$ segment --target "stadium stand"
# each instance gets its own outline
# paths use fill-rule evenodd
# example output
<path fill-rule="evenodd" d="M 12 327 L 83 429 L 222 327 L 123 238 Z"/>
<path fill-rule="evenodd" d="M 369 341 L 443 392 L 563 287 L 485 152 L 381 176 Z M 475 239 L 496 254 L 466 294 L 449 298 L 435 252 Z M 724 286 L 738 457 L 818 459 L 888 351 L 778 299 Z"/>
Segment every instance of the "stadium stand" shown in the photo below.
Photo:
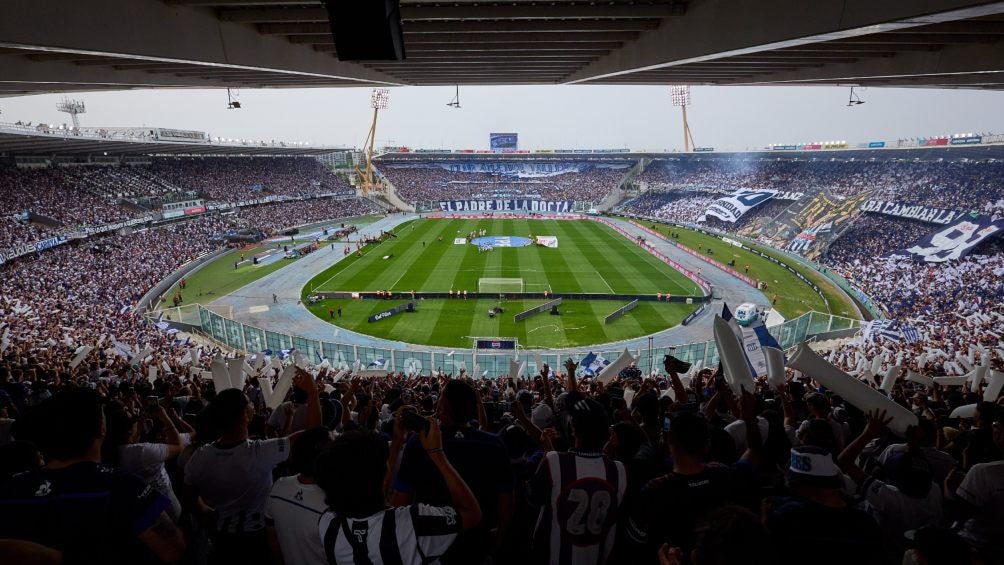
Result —
<path fill-rule="evenodd" d="M 93 192 L 79 190 L 65 169 L 48 168 L 23 170 L 12 166 L 0 165 L 0 206 L 11 213 L 0 218 L 0 248 L 33 238 L 84 227 L 89 227 L 117 222 L 140 214 L 135 211 L 126 209 L 116 204 L 113 198 L 98 195 Z M 27 211 L 50 219 L 56 226 L 46 226 L 39 222 L 29 225 L 19 217 Z"/>
<path fill-rule="evenodd" d="M 770 189 L 812 194 L 824 189 L 835 196 L 848 197 L 868 190 L 874 198 L 885 200 L 906 200 L 914 204 L 947 208 L 967 209 L 975 202 L 996 202 L 1004 198 L 1004 162 L 990 159 L 968 161 L 918 162 L 885 158 L 881 160 L 854 159 L 843 157 L 839 160 L 807 159 L 782 159 L 760 156 L 747 158 L 697 159 L 655 161 L 637 178 L 640 186 L 658 190 L 685 188 L 731 193 L 738 189 Z"/>
<path fill-rule="evenodd" d="M 436 164 L 381 161 L 379 165 L 381 173 L 393 184 L 401 198 L 409 202 L 454 200 L 458 199 L 535 198 L 546 200 L 569 200 L 581 202 L 598 202 L 620 183 L 628 171 L 627 167 L 615 169 L 593 168 L 580 172 L 567 172 L 551 176 L 521 177 L 499 173 L 471 172 L 456 172 L 442 168 Z M 560 167 L 562 163 L 554 165 Z"/>
<path fill-rule="evenodd" d="M 858 352 L 870 359 L 884 352 L 907 353 L 933 348 L 940 351 L 927 357 L 927 370 L 935 374 L 958 375 L 968 373 L 967 365 L 956 364 L 959 352 L 968 355 L 968 345 L 997 346 L 996 327 L 1001 321 L 993 315 L 974 317 L 977 312 L 999 312 L 1004 298 L 1004 257 L 998 244 L 992 241 L 977 246 L 966 259 L 944 263 L 921 263 L 889 256 L 939 227 L 935 224 L 869 213 L 858 215 L 851 227 L 828 248 L 822 262 L 863 290 L 891 319 L 920 333 L 920 344 L 878 339 L 878 344 L 846 345 L 843 354 L 834 358 L 842 369 L 855 370 L 859 362 Z M 1002 215 L 1002 164 L 993 160 L 931 162 L 794 160 L 732 159 L 671 160 L 651 166 L 638 178 L 650 189 L 618 209 L 622 213 L 696 224 L 712 201 L 740 188 L 800 191 L 810 195 L 821 191 L 847 198 L 868 190 L 872 198 L 982 213 L 997 221 Z M 739 233 L 756 238 L 760 220 L 772 218 L 790 206 L 792 201 L 769 201 L 746 213 L 734 224 L 711 217 L 699 225 L 723 232 Z"/>
<path fill-rule="evenodd" d="M 210 201 L 241 201 L 260 197 L 267 194 L 285 196 L 306 196 L 317 194 L 352 191 L 351 187 L 315 159 L 294 157 L 183 158 L 155 158 L 149 171 L 170 184 L 196 193 Z"/>
<path fill-rule="evenodd" d="M 1003 557 L 1000 490 L 1004 440 L 1000 390 L 980 382 L 928 386 L 900 377 L 888 397 L 917 418 L 906 431 L 889 426 L 884 413 L 865 413 L 806 373 L 787 370 L 785 384 L 736 393 L 709 368 L 681 375 L 671 358 L 653 379 L 631 366 L 605 383 L 581 376 L 575 362 L 525 378 L 472 379 L 467 375 L 379 375 L 367 380 L 319 364 L 305 369 L 255 363 L 247 379 L 243 360 L 210 347 L 193 357 L 192 348 L 128 308 L 143 293 L 186 261 L 217 248 L 212 236 L 235 227 L 272 231 L 329 217 L 330 199 L 245 206 L 233 214 L 208 214 L 164 227 L 94 237 L 7 262 L 0 272 L 0 546 L 6 555 L 59 562 L 306 563 L 413 563 L 439 557 L 442 563 L 688 563 L 822 563 L 995 562 Z M 1004 286 L 1004 256 L 997 241 L 984 242 L 963 259 L 934 265 L 884 257 L 928 231 L 933 225 L 866 213 L 830 247 L 823 264 L 843 273 L 881 303 L 891 318 L 916 329 L 920 339 L 849 340 L 826 354 L 831 362 L 860 376 L 860 361 L 887 355 L 879 369 L 899 363 L 924 377 L 966 374 L 975 346 L 985 347 L 993 371 L 1002 371 L 1000 320 Z M 683 221 L 714 197 L 681 190 L 698 186 L 719 195 L 745 184 L 849 195 L 866 188 L 931 202 L 946 194 L 954 207 L 998 213 L 1001 187 L 996 165 L 888 164 L 891 181 L 869 166 L 821 164 L 769 165 L 771 173 L 696 165 L 683 182 L 653 174 L 645 181 L 661 185 L 624 206 L 635 213 Z M 143 185 L 140 174 L 2 171 L 8 204 L 76 224 L 130 216 L 109 200 Z M 174 159 L 150 167 L 166 182 L 219 199 L 244 199 L 252 181 L 288 195 L 306 195 L 320 175 L 304 164 L 280 164 L 283 174 L 252 172 L 268 164 Z M 449 191 L 442 177 L 426 177 L 411 196 L 435 200 Z M 39 226 L 4 217 L 4 237 L 20 237 Z M 373 210 L 368 200 L 338 200 L 341 215 Z M 271 397 L 284 372 L 293 384 L 288 396 Z M 77 366 L 70 363 L 82 346 L 94 347 Z M 60 528 L 38 527 L 58 516 Z M 760 207 L 776 213 L 779 201 Z M 97 185 L 82 193 L 76 183 Z"/>

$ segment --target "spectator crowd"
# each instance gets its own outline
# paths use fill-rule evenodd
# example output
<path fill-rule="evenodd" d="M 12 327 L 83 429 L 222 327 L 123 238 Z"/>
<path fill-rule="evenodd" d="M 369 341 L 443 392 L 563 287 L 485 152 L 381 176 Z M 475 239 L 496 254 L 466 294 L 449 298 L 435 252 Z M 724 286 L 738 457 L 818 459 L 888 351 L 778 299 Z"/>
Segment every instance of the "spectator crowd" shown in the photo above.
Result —
<path fill-rule="evenodd" d="M 130 310 L 139 297 L 182 264 L 219 247 L 214 235 L 241 228 L 275 233 L 286 227 L 371 211 L 369 201 L 321 199 L 254 206 L 131 233 L 100 236 L 61 246 L 3 265 L 0 280 L 0 563 L 159 563 L 272 565 L 298 563 L 776 564 L 976 564 L 1004 562 L 1004 400 L 992 376 L 1004 371 L 1004 255 L 996 242 L 985 243 L 964 259 L 934 265 L 884 257 L 928 229 L 912 221 L 865 215 L 829 251 L 826 264 L 855 282 L 896 321 L 917 331 L 918 341 L 877 338 L 846 341 L 825 354 L 830 362 L 879 389 L 878 373 L 899 365 L 887 397 L 917 417 L 907 429 L 890 427 L 886 412 L 866 412 L 805 372 L 788 370 L 784 383 L 737 391 L 714 368 L 688 368 L 671 358 L 652 376 L 632 367 L 615 376 L 590 377 L 569 360 L 560 370 L 543 367 L 529 378 L 474 379 L 465 374 L 362 374 L 355 368 L 308 361 L 296 352 L 263 351 L 247 358 L 169 333 Z M 961 165 L 950 199 L 980 209 L 1000 200 L 1000 179 L 975 165 Z M 705 172 L 702 165 L 687 165 L 694 186 L 726 192 L 725 177 L 780 186 L 802 165 L 768 165 L 769 171 Z M 805 191 L 826 179 L 844 196 L 870 183 L 871 169 L 823 163 L 814 177 L 783 189 Z M 628 204 L 658 214 L 684 214 L 702 195 L 672 188 Z M 60 172 L 1 171 L 0 181 L 41 188 Z M 969 373 L 979 363 L 992 368 L 988 381 L 942 382 L 925 379 Z M 433 200 L 454 186 L 430 178 L 411 200 Z M 241 198 L 242 183 L 207 174 L 224 198 Z M 56 202 L 32 193 L 29 205 L 57 213 Z M 917 173 L 937 183 L 949 177 L 924 164 Z M 652 173 L 648 182 L 675 182 L 681 176 Z M 255 167 L 250 161 L 232 166 L 235 179 Z M 976 177 L 984 184 L 960 196 L 961 187 Z M 179 166 L 202 176 L 200 159 Z M 312 175 L 291 163 L 285 175 Z M 919 199 L 938 196 L 916 189 Z"/>
<path fill-rule="evenodd" d="M 190 158 L 156 157 L 150 163 L 119 167 L 101 166 L 65 166 L 22 169 L 10 164 L 0 164 L 0 206 L 5 212 L 0 218 L 0 249 L 122 221 L 155 213 L 159 204 L 184 198 L 201 199 L 205 202 L 238 202 L 269 197 L 291 197 L 300 198 L 329 193 L 353 193 L 354 189 L 315 159 L 300 157 L 278 157 Z"/>
<path fill-rule="evenodd" d="M 38 240 L 83 228 L 118 222 L 144 214 L 117 205 L 114 200 L 88 191 L 78 190 L 75 184 L 70 180 L 71 176 L 66 170 L 57 168 L 19 169 L 13 166 L 0 164 L 0 206 L 5 212 L 0 218 L 0 249 L 27 242 L 33 243 Z M 26 213 L 34 213 L 46 217 L 46 224 L 39 221 L 31 222 L 21 216 Z"/>
<path fill-rule="evenodd" d="M 150 360 L 107 363 L 112 353 L 71 368 L 66 360 L 73 350 L 56 344 L 52 358 L 5 358 L 0 370 L 5 396 L 0 502 L 0 548 L 20 563 L 94 562 L 99 563 L 529 563 L 778 564 L 813 563 L 993 563 L 1002 558 L 999 485 L 1004 471 L 1004 416 L 998 402 L 981 401 L 982 389 L 899 382 L 889 397 L 918 416 L 914 425 L 894 433 L 884 412 L 864 412 L 804 374 L 789 371 L 784 385 L 736 393 L 714 370 L 685 371 L 671 358 L 657 376 L 644 378 L 631 368 L 608 380 L 581 375 L 570 359 L 560 373 L 546 367 L 528 379 L 474 380 L 463 374 L 389 374 L 363 379 L 350 372 L 296 360 L 224 358 L 173 359 L 158 373 L 149 377 Z M 205 367 L 239 367 L 240 380 L 219 390 Z M 271 397 L 282 379 L 293 384 L 285 398 Z M 952 412 L 969 403 L 976 408 L 963 419 Z"/>
<path fill-rule="evenodd" d="M 998 160 L 964 161 L 928 161 L 844 159 L 840 160 L 789 159 L 747 156 L 740 158 L 703 158 L 657 161 L 647 167 L 637 180 L 642 187 L 655 190 L 702 189 L 731 194 L 740 189 L 785 191 L 812 194 L 825 190 L 838 197 L 849 197 L 870 191 L 872 199 L 903 202 L 939 208 L 968 211 L 981 209 L 985 203 L 995 203 L 1004 199 L 1004 163 Z"/>
<path fill-rule="evenodd" d="M 628 168 L 605 168 L 597 167 L 581 172 L 566 172 L 549 176 L 522 177 L 497 173 L 471 172 L 453 172 L 435 165 L 419 164 L 409 166 L 399 163 L 378 163 L 379 170 L 394 187 L 401 198 L 408 202 L 461 200 L 466 199 L 528 198 L 546 200 L 569 200 L 581 202 L 600 202 L 612 190 L 617 187 L 628 172 Z"/>
<path fill-rule="evenodd" d="M 296 197 L 353 190 L 344 180 L 334 174 L 316 159 L 307 157 L 239 157 L 235 158 L 171 157 L 153 158 L 149 171 L 164 180 L 184 190 L 196 192 L 208 201 L 236 202 L 274 195 Z"/>

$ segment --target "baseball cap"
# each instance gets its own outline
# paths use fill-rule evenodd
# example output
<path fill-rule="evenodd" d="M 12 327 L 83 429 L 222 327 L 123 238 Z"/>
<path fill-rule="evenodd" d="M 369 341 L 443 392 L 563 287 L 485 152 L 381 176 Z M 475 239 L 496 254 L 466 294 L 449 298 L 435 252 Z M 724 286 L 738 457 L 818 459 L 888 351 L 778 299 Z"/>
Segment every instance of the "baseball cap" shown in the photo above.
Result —
<path fill-rule="evenodd" d="M 805 445 L 793 448 L 791 452 L 789 468 L 786 473 L 786 480 L 790 486 L 814 486 L 834 488 L 839 488 L 843 485 L 841 473 L 828 450 L 814 446 Z"/>
<path fill-rule="evenodd" d="M 537 428 L 542 429 L 549 427 L 553 418 L 554 414 L 553 410 L 546 404 L 542 403 L 535 407 L 534 408 L 531 414 L 531 421 Z"/>

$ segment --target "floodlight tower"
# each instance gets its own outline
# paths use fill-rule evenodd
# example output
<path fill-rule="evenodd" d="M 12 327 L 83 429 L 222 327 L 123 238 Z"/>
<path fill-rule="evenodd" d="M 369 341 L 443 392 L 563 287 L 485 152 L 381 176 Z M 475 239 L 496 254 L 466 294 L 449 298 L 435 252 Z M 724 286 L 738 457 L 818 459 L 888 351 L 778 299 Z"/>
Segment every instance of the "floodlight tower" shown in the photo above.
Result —
<path fill-rule="evenodd" d="M 364 152 L 366 156 L 365 172 L 357 164 L 356 171 L 360 178 L 362 191 L 364 195 L 369 193 L 370 190 L 376 190 L 380 188 L 373 178 L 373 154 L 377 121 L 379 110 L 387 108 L 389 101 L 389 89 L 383 88 L 378 88 L 372 90 L 371 97 L 371 106 L 374 110 L 372 124 L 365 142 L 364 143 Z"/>
<path fill-rule="evenodd" d="M 71 100 L 65 97 L 63 101 L 57 104 L 57 110 L 61 112 L 70 113 L 71 118 L 74 129 L 79 129 L 79 123 L 78 114 L 86 113 L 85 105 L 82 100 Z"/>
<path fill-rule="evenodd" d="M 689 152 L 693 141 L 692 134 L 688 124 L 686 108 L 690 105 L 692 100 L 690 86 L 688 85 L 671 85 L 671 99 L 673 106 L 678 106 L 682 108 L 683 126 L 684 144 L 685 152 Z"/>

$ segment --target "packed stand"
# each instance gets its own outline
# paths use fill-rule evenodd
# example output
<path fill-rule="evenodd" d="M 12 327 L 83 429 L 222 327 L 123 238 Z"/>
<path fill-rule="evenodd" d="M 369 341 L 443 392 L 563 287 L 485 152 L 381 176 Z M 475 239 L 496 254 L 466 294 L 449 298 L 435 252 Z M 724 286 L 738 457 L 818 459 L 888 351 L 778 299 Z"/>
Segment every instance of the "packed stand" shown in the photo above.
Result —
<path fill-rule="evenodd" d="M 568 172 L 552 176 L 525 178 L 518 178 L 492 173 L 469 173 L 453 172 L 437 167 L 417 167 L 384 166 L 379 170 L 394 187 L 401 198 L 407 202 L 444 201 L 462 199 L 528 198 L 548 200 L 569 200 L 581 202 L 599 202 L 612 190 L 617 187 L 629 169 L 595 168 L 586 172 Z"/>
<path fill-rule="evenodd" d="M 104 166 L 67 168 L 65 172 L 68 181 L 75 185 L 81 190 L 91 191 L 115 199 L 127 199 L 131 201 L 170 200 L 195 197 L 195 191 L 185 190 L 170 184 L 156 175 L 143 165 L 133 165 L 131 166 L 116 167 Z"/>
<path fill-rule="evenodd" d="M 651 191 L 645 192 L 618 209 L 622 213 L 673 221 L 691 223 L 697 222 L 705 213 L 710 204 L 725 194 L 721 193 L 701 192 L 678 190 L 680 191 Z"/>
<path fill-rule="evenodd" d="M 766 564 L 821 564 L 988 563 L 1002 558 L 1001 500 L 997 491 L 1004 475 L 1004 415 L 998 403 L 978 400 L 981 391 L 949 386 L 923 390 L 912 382 L 899 382 L 890 397 L 917 415 L 917 424 L 894 434 L 884 412 L 865 413 L 804 374 L 790 371 L 783 386 L 736 392 L 713 370 L 691 371 L 669 358 L 663 374 L 649 379 L 632 367 L 605 383 L 580 374 L 570 359 L 560 374 L 545 368 L 530 379 L 473 380 L 466 376 L 389 374 L 364 380 L 327 365 L 290 367 L 274 358 L 217 360 L 221 367 L 245 365 L 254 376 L 217 391 L 212 377 L 178 364 L 148 380 L 121 364 L 108 371 L 40 368 L 37 357 L 20 362 L 8 355 L 0 368 L 10 398 L 4 405 L 8 437 L 0 486 L 0 543 L 15 561 L 128 563 L 151 562 L 273 564 L 375 563 Z M 271 397 L 279 373 L 293 385 L 286 397 Z M 971 417 L 951 417 L 955 407 L 976 403 Z M 40 396 L 25 381 L 45 390 Z"/>
<path fill-rule="evenodd" d="M 325 193 L 352 191 L 351 187 L 317 160 L 311 157 L 242 157 L 220 158 L 180 157 L 161 157 L 153 159 L 149 170 L 172 185 L 196 192 L 210 201 L 236 202 L 255 199 L 273 195 L 299 197 Z"/>
<path fill-rule="evenodd" d="M 825 262 L 837 270 L 847 271 L 865 262 L 869 262 L 910 245 L 922 236 L 935 230 L 936 226 L 932 224 L 878 214 L 863 214 L 855 220 L 853 226 L 832 244 L 828 249 Z"/>
<path fill-rule="evenodd" d="M 62 168 L 20 169 L 11 165 L 0 165 L 0 207 L 6 211 L 0 219 L 0 249 L 23 243 L 32 243 L 41 238 L 74 231 L 86 227 L 92 227 L 125 220 L 142 214 L 118 205 L 113 198 L 103 197 L 79 188 L 70 180 L 73 174 Z M 61 225 L 49 226 L 37 222 L 31 223 L 20 218 L 26 212 L 34 213 L 49 218 Z"/>
<path fill-rule="evenodd" d="M 944 263 L 926 263 L 897 258 L 889 254 L 910 244 L 916 239 L 907 227 L 901 231 L 889 230 L 888 224 L 873 229 L 857 226 L 831 248 L 828 265 L 858 287 L 884 310 L 886 316 L 902 325 L 918 330 L 920 339 L 917 343 L 881 341 L 877 344 L 863 346 L 865 356 L 884 351 L 916 353 L 929 353 L 931 364 L 936 364 L 940 374 L 957 375 L 966 374 L 971 370 L 972 362 L 959 362 L 959 358 L 970 355 L 969 346 L 1001 347 L 1001 325 L 1004 320 L 1004 252 L 999 241 L 981 244 L 964 258 Z M 914 226 L 914 234 L 932 231 Z M 855 235 L 859 229 L 863 235 Z"/>
<path fill-rule="evenodd" d="M 650 165 L 637 179 L 640 185 L 659 190 L 699 188 L 731 193 L 739 189 L 774 190 L 813 194 L 825 190 L 838 197 L 851 197 L 864 191 L 871 192 L 872 199 L 898 201 L 946 209 L 973 210 L 982 208 L 985 203 L 997 202 L 1004 198 L 1004 163 L 998 161 L 942 162 L 870 161 L 861 160 L 847 161 L 752 159 L 686 159 L 656 162 Z"/>
<path fill-rule="evenodd" d="M 232 226 L 238 229 L 244 228 L 258 230 L 272 236 L 286 228 L 314 223 L 333 218 L 346 218 L 381 212 L 372 201 L 359 198 L 325 198 L 300 201 L 275 203 L 241 207 L 235 214 L 227 216 Z"/>

